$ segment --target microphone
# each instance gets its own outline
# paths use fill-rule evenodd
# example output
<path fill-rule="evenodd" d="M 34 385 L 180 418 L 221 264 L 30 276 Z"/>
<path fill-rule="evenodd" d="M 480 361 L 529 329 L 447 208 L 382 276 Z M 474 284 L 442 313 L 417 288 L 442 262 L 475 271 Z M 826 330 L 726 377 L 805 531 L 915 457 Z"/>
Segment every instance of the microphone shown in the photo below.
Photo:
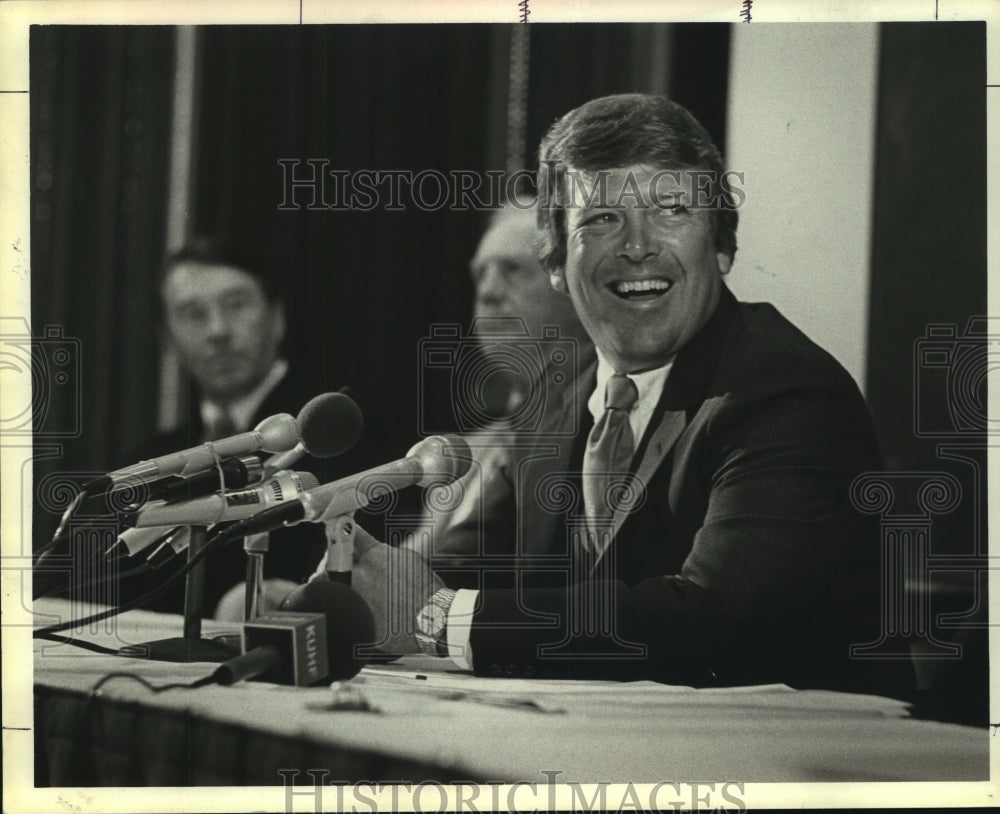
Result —
<path fill-rule="evenodd" d="M 219 488 L 220 479 L 218 470 L 214 467 L 184 478 L 174 475 L 156 480 L 148 485 L 148 500 L 159 499 L 166 503 L 173 503 L 190 500 L 203 495 L 210 494 Z M 226 489 L 238 489 L 259 482 L 265 478 L 263 465 L 257 455 L 247 455 L 223 461 L 220 466 Z"/>
<path fill-rule="evenodd" d="M 275 454 L 264 462 L 264 478 L 269 477 L 278 471 L 290 468 L 306 453 L 317 458 L 333 457 L 349 450 L 360 438 L 364 425 L 362 413 L 355 401 L 346 393 L 350 388 L 344 387 L 339 392 L 322 394 L 313 398 L 303 406 L 297 418 L 301 440 L 292 449 Z"/>
<path fill-rule="evenodd" d="M 329 393 L 314 398 L 304 406 L 297 419 L 285 413 L 268 417 L 250 431 L 135 464 L 95 479 L 84 485 L 83 490 L 87 495 L 101 494 L 122 481 L 132 485 L 149 483 L 170 475 L 190 476 L 208 470 L 214 471 L 219 460 L 249 455 L 261 451 L 272 453 L 285 453 L 302 444 L 302 450 L 321 458 L 336 455 L 352 447 L 360 435 L 363 421 L 356 403 L 345 394 Z M 303 435 L 300 423 L 304 420 L 309 427 L 308 436 Z M 271 472 L 265 471 L 265 476 L 279 470 L 272 468 Z"/>
<path fill-rule="evenodd" d="M 373 644 L 375 636 L 375 625 L 371 610 L 362 597 L 345 585 L 318 580 L 299 587 L 284 600 L 281 611 L 269 613 L 245 623 L 243 629 L 243 654 L 222 664 L 211 676 L 212 682 L 227 685 L 247 678 L 287 685 L 306 686 L 326 680 L 346 680 L 356 675 L 368 660 L 357 655 L 358 646 Z"/>
<path fill-rule="evenodd" d="M 465 475 L 471 464 L 471 453 L 465 440 L 456 435 L 428 437 L 412 447 L 404 458 L 365 471 L 359 474 L 320 485 L 279 506 L 274 506 L 236 523 L 224 533 L 230 539 L 303 522 L 323 522 L 368 506 L 372 501 L 383 497 L 387 488 L 396 491 L 411 485 L 427 486 L 450 483 Z"/>
<path fill-rule="evenodd" d="M 84 485 L 83 490 L 88 495 L 98 494 L 121 482 L 144 483 L 169 475 L 185 475 L 192 474 L 214 467 L 218 460 L 252 454 L 260 450 L 267 452 L 282 452 L 294 447 L 300 439 L 296 420 L 289 414 L 282 413 L 265 418 L 253 431 L 242 433 L 174 453 L 141 462 L 95 479 Z"/>
<path fill-rule="evenodd" d="M 251 488 L 203 497 L 179 503 L 152 502 L 133 512 L 123 513 L 122 520 L 127 525 L 140 528 L 157 526 L 206 525 L 252 517 L 263 510 L 300 497 L 308 490 L 318 486 L 318 481 L 312 473 L 286 470 L 278 473 L 267 481 Z"/>
<path fill-rule="evenodd" d="M 126 528 L 120 533 L 116 542 L 106 553 L 109 555 L 117 548 L 125 547 L 130 557 L 135 555 L 157 543 L 166 543 L 181 529 L 177 527 L 169 528 L 158 527 L 144 528 L 134 528 Z"/>
<path fill-rule="evenodd" d="M 87 496 L 83 505 L 95 514 L 117 514 L 123 511 L 134 511 L 146 503 L 157 499 L 167 503 L 180 502 L 213 493 L 220 486 L 220 469 L 222 475 L 221 480 L 227 489 L 239 489 L 264 479 L 264 466 L 255 454 L 222 461 L 218 467 L 213 467 L 187 477 L 171 475 L 154 480 L 145 486 L 139 485 L 126 481 L 111 487 L 107 494 L 103 496 Z M 130 555 L 144 546 L 135 549 L 131 542 L 128 546 Z"/>

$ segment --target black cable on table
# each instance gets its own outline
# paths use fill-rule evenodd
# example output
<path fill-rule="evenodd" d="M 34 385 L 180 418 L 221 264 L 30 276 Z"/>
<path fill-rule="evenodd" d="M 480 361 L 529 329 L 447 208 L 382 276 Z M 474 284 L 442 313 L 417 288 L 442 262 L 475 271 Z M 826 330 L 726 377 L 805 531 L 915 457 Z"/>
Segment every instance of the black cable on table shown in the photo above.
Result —
<path fill-rule="evenodd" d="M 173 689 L 194 689 L 209 683 L 206 679 L 200 679 L 191 683 L 181 683 L 177 682 L 159 686 L 153 685 L 143 677 L 137 674 L 128 672 L 113 672 L 104 676 L 90 691 L 92 695 L 97 693 L 108 681 L 118 678 L 126 678 L 135 680 L 153 693 L 158 693 Z"/>
<path fill-rule="evenodd" d="M 98 612 L 82 619 L 59 623 L 40 628 L 33 632 L 33 638 L 41 638 L 46 634 L 55 633 L 75 627 L 95 623 L 131 610 L 139 609 L 148 602 L 161 596 L 182 578 L 209 553 L 230 540 L 225 534 L 229 524 L 218 530 L 200 551 L 195 554 L 184 566 L 169 577 L 158 587 L 135 599 L 121 605 Z"/>
<path fill-rule="evenodd" d="M 117 650 L 89 642 L 59 635 L 54 633 L 46 633 L 34 636 L 37 638 L 61 643 L 68 644 L 95 652 L 108 655 L 117 655 Z"/>

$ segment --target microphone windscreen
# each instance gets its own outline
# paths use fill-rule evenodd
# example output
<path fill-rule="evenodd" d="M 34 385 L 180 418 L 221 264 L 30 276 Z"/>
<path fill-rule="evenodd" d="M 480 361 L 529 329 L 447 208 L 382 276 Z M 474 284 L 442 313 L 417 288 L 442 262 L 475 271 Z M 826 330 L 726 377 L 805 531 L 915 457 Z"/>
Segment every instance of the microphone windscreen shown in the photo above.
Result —
<path fill-rule="evenodd" d="M 413 446 L 406 454 L 407 458 L 414 458 L 418 460 L 422 475 L 418 483 L 425 488 L 434 485 L 450 483 L 464 476 L 471 468 L 471 451 L 466 441 L 460 435 L 436 435 L 425 438 Z"/>
<path fill-rule="evenodd" d="M 298 416 L 298 424 L 302 443 L 308 453 L 316 458 L 325 458 L 341 454 L 353 447 L 360 437 L 363 427 L 363 418 L 359 407 L 351 398 L 343 393 L 327 393 L 317 396 L 304 405 Z"/>
<path fill-rule="evenodd" d="M 450 434 L 445 436 L 447 455 L 452 467 L 452 475 L 456 480 L 465 476 L 471 467 L 472 454 L 467 442 L 462 436 L 455 434 Z"/>
<path fill-rule="evenodd" d="M 327 616 L 327 649 L 331 681 L 344 680 L 354 677 L 368 661 L 368 657 L 358 657 L 357 650 L 359 645 L 371 646 L 375 639 L 375 623 L 369 606 L 361 596 L 345 584 L 324 580 L 315 580 L 295 589 L 282 602 L 279 610 L 303 613 L 321 613 Z"/>
<path fill-rule="evenodd" d="M 260 449 L 266 452 L 282 452 L 292 449 L 300 440 L 301 436 L 297 421 L 292 416 L 285 413 L 268 416 L 253 429 L 261 436 L 261 444 Z M 229 439 L 223 439 L 215 444 L 220 448 L 222 457 L 228 457 L 235 455 L 249 454 L 252 450 L 242 450 L 233 453 L 223 446 Z M 243 434 L 231 437 L 232 441 L 237 441 L 248 434 Z"/>

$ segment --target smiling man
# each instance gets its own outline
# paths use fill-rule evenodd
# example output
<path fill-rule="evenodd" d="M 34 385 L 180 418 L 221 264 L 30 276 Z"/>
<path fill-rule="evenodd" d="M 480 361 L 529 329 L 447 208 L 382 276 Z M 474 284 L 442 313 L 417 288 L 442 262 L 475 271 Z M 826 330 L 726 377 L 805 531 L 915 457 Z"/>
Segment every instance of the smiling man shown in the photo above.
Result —
<path fill-rule="evenodd" d="M 839 364 L 769 305 L 739 303 L 723 283 L 736 255 L 737 200 L 726 185 L 722 159 L 704 128 L 685 109 L 663 97 L 634 94 L 596 98 L 555 122 L 540 145 L 540 223 L 546 234 L 542 258 L 555 288 L 567 294 L 597 349 L 597 360 L 550 400 L 541 427 L 517 440 L 534 451 L 525 465 L 491 478 L 477 527 L 455 525 L 445 535 L 508 535 L 508 561 L 493 555 L 477 574 L 479 590 L 452 590 L 413 552 L 394 550 L 362 534 L 357 543 L 354 585 L 373 606 L 388 651 L 440 653 L 484 675 L 646 678 L 698 686 L 774 683 L 906 696 L 914 687 L 910 663 L 852 659 L 849 646 L 874 641 L 879 635 L 880 539 L 877 526 L 854 508 L 850 491 L 858 474 L 879 468 L 879 443 L 857 385 Z M 493 588 L 489 576 L 499 568 L 518 575 L 512 587 Z"/>
<path fill-rule="evenodd" d="M 551 266 L 554 288 L 568 293 L 584 325 L 606 361 L 619 373 L 641 372 L 664 365 L 701 330 L 716 309 L 722 288 L 722 276 L 730 270 L 732 254 L 717 247 L 712 211 L 693 209 L 693 174 L 686 171 L 668 175 L 656 167 L 641 164 L 596 172 L 573 168 L 566 211 L 566 267 Z"/>

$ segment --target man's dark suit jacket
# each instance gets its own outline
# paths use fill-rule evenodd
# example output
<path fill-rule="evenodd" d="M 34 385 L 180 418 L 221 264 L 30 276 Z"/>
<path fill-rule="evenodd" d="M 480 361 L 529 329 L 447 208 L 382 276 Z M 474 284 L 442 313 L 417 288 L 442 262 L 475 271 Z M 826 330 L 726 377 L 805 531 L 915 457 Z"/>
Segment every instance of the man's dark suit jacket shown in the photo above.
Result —
<path fill-rule="evenodd" d="M 271 532 L 268 552 L 263 560 L 265 578 L 282 578 L 297 583 L 304 582 L 315 568 L 316 563 L 325 553 L 325 534 L 322 525 L 304 524 Z M 321 483 L 350 475 L 388 460 L 377 446 L 378 432 L 364 406 L 360 404 L 367 424 L 361 439 L 355 447 L 340 456 L 322 460 L 306 456 L 290 468 L 295 470 L 312 472 Z M 204 613 L 210 615 L 226 591 L 245 579 L 247 557 L 240 541 L 234 541 L 213 552 L 206 559 Z M 195 446 L 204 441 L 205 430 L 202 423 L 198 398 L 192 398 L 185 419 L 178 428 L 158 435 L 133 455 L 128 463 L 155 457 Z M 305 390 L 288 372 L 264 399 L 251 420 L 250 430 L 265 418 L 278 413 L 286 413 L 296 416 L 306 402 L 316 395 L 328 391 L 315 386 Z M 121 601 L 136 598 L 160 584 L 164 577 L 159 571 L 122 582 Z M 160 597 L 142 606 L 146 609 L 181 613 L 184 600 L 184 580 Z M 168 572 L 175 570 L 179 563 L 162 567 Z M 364 521 L 369 528 L 377 518 L 368 518 Z M 262 453 L 260 457 L 265 460 L 269 455 Z"/>
<path fill-rule="evenodd" d="M 477 674 L 647 678 L 698 686 L 781 682 L 797 687 L 823 687 L 905 696 L 913 689 L 910 663 L 851 660 L 849 646 L 877 640 L 880 628 L 880 533 L 876 524 L 853 508 L 850 496 L 854 477 L 881 466 L 877 438 L 863 399 L 849 373 L 769 305 L 739 303 L 725 288 L 717 311 L 696 337 L 677 355 L 648 428 L 637 447 L 631 470 L 646 489 L 632 510 L 616 514 L 614 539 L 590 580 L 571 578 L 569 538 L 582 515 L 580 472 L 585 441 L 593 422 L 585 405 L 594 387 L 596 364 L 581 373 L 572 389 L 550 393 L 541 427 L 520 437 L 500 471 L 485 474 L 481 515 L 457 518 L 435 546 L 435 566 L 450 574 L 449 581 L 482 589 L 470 634 Z"/>

